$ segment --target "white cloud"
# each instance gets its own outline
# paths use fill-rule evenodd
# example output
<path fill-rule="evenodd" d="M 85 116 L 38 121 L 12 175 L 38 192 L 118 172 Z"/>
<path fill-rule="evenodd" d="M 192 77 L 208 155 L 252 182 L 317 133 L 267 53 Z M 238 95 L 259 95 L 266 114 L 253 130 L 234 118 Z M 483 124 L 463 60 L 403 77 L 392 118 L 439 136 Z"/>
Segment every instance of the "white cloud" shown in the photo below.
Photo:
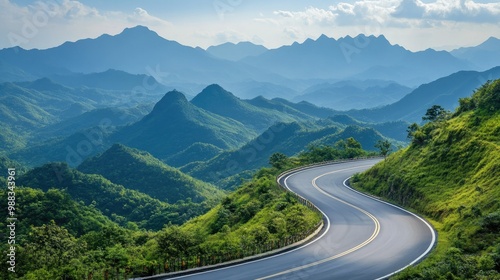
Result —
<path fill-rule="evenodd" d="M 152 15 L 142 8 L 138 8 L 128 13 L 121 11 L 110 11 L 102 12 L 79 1 L 69 0 L 59 0 L 37 1 L 30 5 L 22 6 L 8 0 L 0 0 L 0 15 L 1 19 L 0 34 L 6 34 L 6 36 L 0 36 L 0 47 L 20 46 L 24 48 L 48 48 L 69 41 L 75 41 L 79 39 L 98 37 L 104 33 L 113 34 L 121 32 L 124 28 L 139 25 L 145 25 L 160 31 L 165 35 L 173 30 L 171 23 L 158 17 Z"/>
<path fill-rule="evenodd" d="M 239 32 L 232 30 L 228 30 L 223 32 L 219 32 L 214 36 L 216 40 L 214 40 L 216 44 L 220 44 L 224 43 L 229 42 L 237 43 L 243 41 L 248 41 L 248 37 L 243 34 Z"/>
<path fill-rule="evenodd" d="M 37 2 L 35 6 L 39 9 L 43 9 L 57 14 L 56 15 L 72 19 L 77 18 L 101 17 L 98 10 L 94 8 L 85 5 L 78 1 L 63 0 L 61 4 L 56 3 L 55 1 Z"/>
<path fill-rule="evenodd" d="M 212 8 L 206 14 L 184 9 L 177 14 L 170 11 L 180 2 L 168 1 L 161 5 L 152 0 L 141 2 L 137 8 L 128 4 L 117 4 L 115 10 L 103 10 L 90 6 L 84 0 L 29 0 L 30 6 L 24 1 L 0 0 L 0 48 L 19 45 L 25 48 L 45 48 L 84 38 L 94 38 L 104 33 L 113 35 L 121 32 L 124 28 L 145 24 L 161 36 L 187 45 L 204 47 L 229 41 L 251 40 L 272 48 L 309 38 L 316 38 L 323 34 L 336 38 L 347 35 L 355 36 L 360 33 L 377 35 L 384 34 L 393 43 L 397 43 L 414 50 L 436 46 L 453 45 L 472 45 L 480 43 L 490 36 L 500 37 L 500 1 L 492 0 L 335 0 L 321 6 L 309 6 L 314 2 L 300 1 L 292 3 L 284 1 L 277 10 L 275 4 L 267 5 L 260 1 L 246 1 L 222 21 L 214 13 Z M 305 8 L 291 8 L 300 5 Z M 155 10 L 151 7 L 162 7 Z M 487 1 L 493 3 L 477 3 Z"/>
<path fill-rule="evenodd" d="M 171 23 L 167 21 L 157 17 L 151 15 L 145 10 L 139 7 L 137 7 L 132 15 L 128 16 L 128 20 L 132 23 L 136 24 L 140 24 L 156 26 L 171 27 L 172 25 Z"/>
<path fill-rule="evenodd" d="M 299 30 L 295 28 L 291 27 L 285 27 L 283 31 L 290 39 L 295 40 L 301 39 L 303 36 L 302 32 Z"/>
<path fill-rule="evenodd" d="M 442 20 L 446 20 L 460 22 L 486 22 L 499 24 L 500 20 L 500 3 L 478 3 L 472 0 L 439 0 L 429 3 L 424 3 L 419 0 L 403 0 L 398 6 L 392 16 L 403 18 Z"/>
<path fill-rule="evenodd" d="M 279 10 L 274 12 L 274 14 L 282 17 L 301 21 L 307 25 L 319 24 L 324 25 L 328 25 L 333 23 L 335 19 L 335 15 L 331 10 L 327 10 L 314 7 L 309 7 L 302 11 L 295 12 Z"/>
<path fill-rule="evenodd" d="M 371 25 L 375 24 L 389 26 L 414 26 L 418 27 L 439 25 L 439 22 L 431 23 L 432 20 L 439 21 L 473 22 L 500 23 L 500 3 L 478 3 L 473 0 L 439 0 L 429 3 L 425 3 L 420 0 L 359 0 L 351 3 L 343 2 L 332 5 L 327 9 L 323 9 L 314 7 L 309 7 L 301 11 L 296 11 L 278 10 L 273 13 L 283 19 L 293 20 L 304 23 L 307 25 L 328 25 L 332 26 L 345 25 Z"/>

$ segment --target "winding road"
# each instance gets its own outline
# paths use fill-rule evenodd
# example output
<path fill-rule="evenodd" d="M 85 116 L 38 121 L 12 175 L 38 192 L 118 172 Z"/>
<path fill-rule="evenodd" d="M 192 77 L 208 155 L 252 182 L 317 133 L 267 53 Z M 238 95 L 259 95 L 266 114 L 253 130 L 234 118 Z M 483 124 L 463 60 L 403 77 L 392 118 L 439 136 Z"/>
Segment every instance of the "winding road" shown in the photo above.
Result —
<path fill-rule="evenodd" d="M 369 159 L 332 164 L 304 169 L 287 174 L 279 179 L 281 183 L 292 191 L 311 201 L 323 212 L 326 221 L 324 228 L 317 237 L 307 244 L 290 251 L 261 259 L 214 270 L 176 277 L 169 279 L 201 279 L 205 280 L 240 279 L 372 279 L 383 279 L 424 257 L 432 248 L 436 239 L 433 229 L 425 221 L 413 214 L 390 204 L 376 200 L 347 187 L 344 182 L 353 174 L 367 170 L 381 159 Z"/>

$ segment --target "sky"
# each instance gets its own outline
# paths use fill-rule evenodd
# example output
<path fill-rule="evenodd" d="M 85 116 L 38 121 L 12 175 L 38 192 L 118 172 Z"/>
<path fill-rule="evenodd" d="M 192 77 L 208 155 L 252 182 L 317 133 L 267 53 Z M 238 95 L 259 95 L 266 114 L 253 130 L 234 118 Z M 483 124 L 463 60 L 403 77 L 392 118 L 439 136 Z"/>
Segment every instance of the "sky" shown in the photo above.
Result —
<path fill-rule="evenodd" d="M 322 34 L 336 39 L 349 35 L 354 37 L 359 34 L 372 35 L 383 35 L 393 44 L 398 44 L 412 51 L 417 51 L 429 48 L 451 50 L 459 47 L 476 46 L 492 36 L 500 39 L 500 1 L 496 0 L 345 0 L 341 1 L 267 0 L 144 0 L 140 1 L 124 0 L 109 1 L 95 0 L 47 0 L 43 1 L 23 0 L 14 1 L 0 0 L 0 48 L 19 46 L 28 49 L 36 48 L 43 49 L 57 46 L 67 41 L 74 41 L 85 38 L 95 38 L 103 34 L 119 34 L 124 28 L 139 25 L 147 26 L 166 39 L 177 41 L 184 45 L 206 47 L 228 42 L 248 41 L 271 48 L 303 41 L 308 38 L 316 39 Z"/>

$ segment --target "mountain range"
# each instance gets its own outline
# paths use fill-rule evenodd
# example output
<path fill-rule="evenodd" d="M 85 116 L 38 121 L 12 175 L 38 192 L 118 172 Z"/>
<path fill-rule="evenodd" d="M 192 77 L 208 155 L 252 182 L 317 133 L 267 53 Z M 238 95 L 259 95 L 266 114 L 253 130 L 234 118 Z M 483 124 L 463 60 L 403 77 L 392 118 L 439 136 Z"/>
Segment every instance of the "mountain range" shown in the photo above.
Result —
<path fill-rule="evenodd" d="M 156 157 L 163 159 L 189 147 L 193 144 L 199 142 L 211 144 L 224 149 L 236 148 L 238 146 L 256 136 L 255 132 L 246 128 L 242 123 L 236 120 L 218 115 L 198 107 L 188 101 L 182 93 L 174 90 L 169 92 L 156 104 L 151 112 L 139 121 L 120 130 L 113 138 L 127 145 L 148 151 Z"/>
<path fill-rule="evenodd" d="M 500 39 L 493 37 L 491 37 L 479 45 L 472 47 L 465 47 L 456 49 L 450 52 L 454 56 L 458 58 L 466 60 L 473 64 L 477 66 L 477 70 L 484 71 L 489 69 L 500 65 Z"/>
<path fill-rule="evenodd" d="M 240 42 L 236 44 L 228 42 L 215 46 L 211 46 L 206 49 L 207 52 L 216 57 L 227 60 L 236 61 L 240 60 L 247 57 L 257 56 L 269 50 L 261 45 L 256 45 L 250 42 Z"/>
<path fill-rule="evenodd" d="M 187 82 L 199 84 L 207 84 L 217 81 L 226 81 L 239 80 L 244 77 L 267 81 L 279 79 L 275 74 L 241 64 L 214 57 L 202 49 L 185 46 L 174 41 L 166 40 L 144 26 L 139 26 L 132 28 L 127 28 L 120 34 L 113 36 L 106 34 L 94 39 L 84 39 L 73 42 L 67 42 L 57 47 L 43 50 L 25 50 L 18 47 L 0 50 L 0 60 L 4 65 L 3 69 L 7 70 L 10 68 L 25 72 L 27 76 L 44 77 L 48 75 L 73 75 L 73 73 L 83 73 L 87 74 L 106 71 L 110 69 L 125 71 L 134 74 L 145 74 L 150 75 L 165 85 L 171 82 Z"/>
<path fill-rule="evenodd" d="M 348 81 L 342 81 L 334 83 L 327 83 L 315 85 L 303 91 L 301 95 L 296 96 L 291 100 L 298 102 L 303 101 L 307 101 L 319 106 L 323 106 L 337 110 L 346 111 L 351 109 L 380 107 L 381 106 L 391 104 L 399 100 L 412 91 L 412 88 L 407 87 L 393 82 L 389 82 L 381 80 L 374 80 L 354 81 L 350 80 Z"/>
<path fill-rule="evenodd" d="M 404 120 L 410 122 L 416 122 L 418 123 L 422 121 L 421 117 L 425 114 L 427 109 L 434 105 L 439 105 L 449 111 L 453 111 L 459 106 L 459 99 L 469 96 L 472 92 L 487 81 L 500 78 L 500 67 L 496 67 L 489 70 L 481 72 L 473 71 L 461 71 L 426 84 L 423 84 L 398 101 L 382 107 L 373 109 L 357 110 L 353 110 L 346 113 L 357 119 L 373 122 L 381 122 L 397 120 Z"/>
<path fill-rule="evenodd" d="M 262 69 L 267 69 L 293 79 L 347 79 L 351 77 L 392 80 L 413 85 L 432 80 L 437 77 L 448 75 L 459 70 L 472 68 L 469 63 L 457 58 L 446 52 L 440 52 L 429 49 L 421 52 L 411 52 L 398 45 L 391 45 L 384 36 L 371 36 L 359 35 L 353 38 L 349 36 L 336 40 L 323 35 L 316 40 L 308 39 L 302 43 L 295 43 L 290 46 L 284 46 L 264 53 L 256 57 L 246 58 L 244 62 Z"/>
<path fill-rule="evenodd" d="M 348 36 L 336 39 L 323 35 L 316 39 L 310 39 L 274 49 L 270 49 L 247 42 L 235 44 L 229 43 L 203 49 L 190 47 L 165 39 L 143 26 L 135 26 L 113 36 L 105 34 L 94 39 L 84 39 L 43 50 L 27 50 L 17 47 L 0 50 L 0 82 L 29 81 L 46 77 L 69 87 L 80 85 L 106 87 L 101 81 L 126 81 L 119 87 L 126 88 L 131 81 L 145 79 L 139 76 L 122 79 L 118 71 L 151 76 L 167 90 L 175 88 L 190 95 L 198 92 L 208 84 L 217 83 L 247 99 L 261 95 L 270 98 L 279 97 L 291 99 L 313 86 L 348 79 L 353 81 L 378 80 L 395 83 L 412 88 L 462 70 L 486 70 L 499 64 L 496 59 L 500 45 L 500 40 L 491 38 L 479 46 L 458 49 L 451 52 L 430 50 L 412 52 L 398 45 L 393 45 L 383 36 L 367 36 L 361 34 L 355 37 Z M 402 88 L 396 94 L 403 95 L 408 91 Z M 331 97 L 326 94 L 319 102 Z M 92 77 L 96 73 L 101 73 L 101 77 Z M 381 89 L 373 89 L 375 95 Z M 153 84 L 153 79 L 145 85 Z M 373 93 L 368 89 L 367 94 Z"/>
<path fill-rule="evenodd" d="M 115 183 L 122 185 L 128 189 L 137 190 L 159 200 L 172 203 L 188 199 L 198 203 L 208 199 L 213 199 L 223 196 L 222 192 L 214 186 L 198 180 L 194 179 L 178 170 L 166 165 L 146 152 L 124 146 L 120 144 L 115 144 L 103 153 L 97 156 L 85 160 L 78 168 L 79 171 L 89 174 L 98 174 Z"/>

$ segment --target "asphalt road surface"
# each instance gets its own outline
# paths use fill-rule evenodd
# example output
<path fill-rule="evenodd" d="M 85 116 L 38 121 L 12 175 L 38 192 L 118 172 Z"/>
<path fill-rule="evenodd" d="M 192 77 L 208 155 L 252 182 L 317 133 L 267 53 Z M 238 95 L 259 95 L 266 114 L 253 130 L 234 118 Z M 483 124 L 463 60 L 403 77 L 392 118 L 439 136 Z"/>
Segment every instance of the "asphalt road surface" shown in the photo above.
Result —
<path fill-rule="evenodd" d="M 369 159 L 309 168 L 281 177 L 279 181 L 292 191 L 311 201 L 324 213 L 326 222 L 324 229 L 313 241 L 294 250 L 262 259 L 232 266 L 199 273 L 171 278 L 169 279 L 196 279 L 211 280 L 236 279 L 383 279 L 411 264 L 420 260 L 430 251 L 435 241 L 435 235 L 430 225 L 420 218 L 404 210 L 361 194 L 345 186 L 345 180 L 354 174 L 369 168 L 381 159 Z"/>

